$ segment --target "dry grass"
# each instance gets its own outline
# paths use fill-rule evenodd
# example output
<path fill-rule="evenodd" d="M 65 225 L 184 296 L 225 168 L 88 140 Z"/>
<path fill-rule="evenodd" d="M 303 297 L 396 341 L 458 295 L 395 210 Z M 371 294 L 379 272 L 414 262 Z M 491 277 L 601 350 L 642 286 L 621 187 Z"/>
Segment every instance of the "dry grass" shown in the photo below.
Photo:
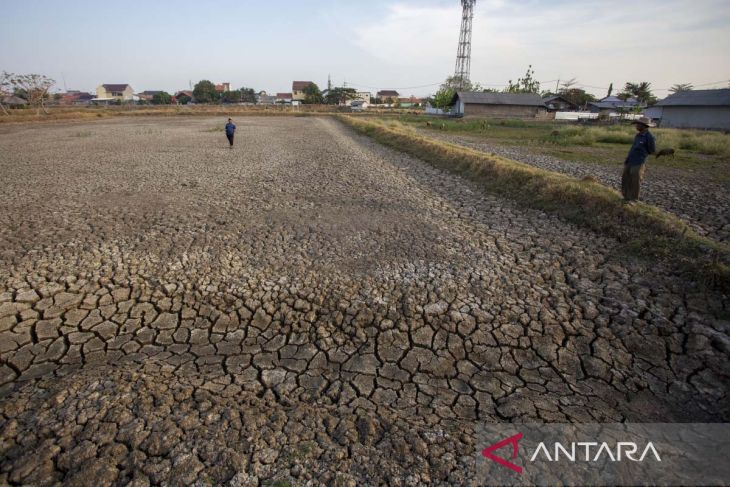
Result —
<path fill-rule="evenodd" d="M 343 116 L 339 118 L 346 124 L 384 144 L 415 156 L 436 166 L 465 176 L 481 184 L 487 191 L 514 200 L 520 205 L 555 213 L 569 221 L 616 238 L 624 244 L 623 248 L 633 254 L 662 260 L 684 271 L 689 271 L 714 287 L 730 288 L 730 247 L 698 235 L 676 217 L 653 206 L 641 202 L 625 206 L 618 192 L 591 180 L 581 180 L 530 166 L 516 161 L 423 137 L 394 120 L 381 121 Z"/>
<path fill-rule="evenodd" d="M 591 146 L 597 144 L 618 144 L 623 146 L 631 144 L 636 134 L 635 128 L 628 123 L 606 126 L 585 126 L 556 122 L 511 120 L 467 119 L 429 119 L 425 117 L 402 116 L 397 121 L 413 124 L 424 124 L 428 121 L 432 122 L 432 128 L 449 132 L 468 133 L 509 139 L 515 137 L 535 143 L 550 144 L 562 146 Z M 656 137 L 658 147 L 665 147 L 696 152 L 701 154 L 730 156 L 730 135 L 721 132 L 683 129 L 652 128 L 652 132 Z"/>
<path fill-rule="evenodd" d="M 50 109 L 48 115 L 43 114 L 37 115 L 34 110 L 12 110 L 9 115 L 0 115 L 0 124 L 15 123 L 39 123 L 59 121 L 87 121 L 99 119 L 122 117 L 145 117 L 154 116 L 158 117 L 191 116 L 218 116 L 222 117 L 235 116 L 306 116 L 336 113 L 342 111 L 335 107 L 320 105 L 293 107 L 271 106 L 207 105 L 197 105 L 193 106 L 120 106 L 98 107 L 54 107 Z"/>
<path fill-rule="evenodd" d="M 696 152 L 700 154 L 730 156 L 730 136 L 720 132 L 653 128 L 652 133 L 656 136 L 657 148 L 671 148 Z M 557 130 L 557 134 L 546 138 L 546 142 L 562 145 L 575 145 L 590 146 L 598 143 L 628 145 L 632 144 L 636 132 L 634 127 L 623 125 L 604 127 L 584 127 L 574 126 Z"/>
<path fill-rule="evenodd" d="M 181 106 L 177 105 L 161 106 L 146 105 L 142 106 L 124 106 L 57 107 L 51 107 L 48 114 L 36 114 L 35 110 L 27 109 L 15 109 L 10 111 L 10 115 L 4 115 L 0 113 L 0 125 L 11 123 L 40 123 L 60 121 L 87 121 L 112 117 L 183 116 L 223 117 L 234 116 L 297 116 L 330 115 L 341 113 L 351 113 L 349 108 L 330 105 L 271 106 L 233 105 L 191 105 Z M 388 115 L 415 116 L 418 112 L 413 110 L 397 109 L 378 109 L 369 111 L 371 115 Z"/>

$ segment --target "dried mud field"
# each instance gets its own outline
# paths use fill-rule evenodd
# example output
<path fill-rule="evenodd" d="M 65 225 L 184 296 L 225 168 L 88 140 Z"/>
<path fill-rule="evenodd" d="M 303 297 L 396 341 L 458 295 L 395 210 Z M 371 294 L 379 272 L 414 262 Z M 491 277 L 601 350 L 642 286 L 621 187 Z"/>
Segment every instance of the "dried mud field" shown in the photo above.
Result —
<path fill-rule="evenodd" d="M 475 485 L 476 427 L 480 422 L 729 422 L 729 301 L 659 266 L 632 260 L 617 251 L 618 243 L 537 211 L 528 211 L 484 193 L 469 182 L 374 143 L 325 118 L 260 118 L 238 119 L 236 148 L 229 150 L 222 129 L 225 119 L 146 119 L 0 127 L 0 485 L 219 485 L 242 486 Z"/>

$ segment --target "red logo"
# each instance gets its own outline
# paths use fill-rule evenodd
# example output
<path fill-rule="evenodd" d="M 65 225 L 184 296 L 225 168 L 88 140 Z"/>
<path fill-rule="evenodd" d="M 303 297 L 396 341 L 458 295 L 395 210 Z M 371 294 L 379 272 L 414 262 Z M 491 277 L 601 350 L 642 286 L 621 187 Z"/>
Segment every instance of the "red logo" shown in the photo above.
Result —
<path fill-rule="evenodd" d="M 492 453 L 508 445 L 512 445 L 512 452 L 511 459 L 515 459 L 517 457 L 519 448 L 519 442 L 523 437 L 523 433 L 519 433 L 511 437 L 501 441 L 489 447 L 485 448 L 482 452 L 482 456 L 491 460 L 505 467 L 510 469 L 519 474 L 521 474 L 523 470 L 520 466 L 516 465 L 501 457 L 495 455 Z"/>

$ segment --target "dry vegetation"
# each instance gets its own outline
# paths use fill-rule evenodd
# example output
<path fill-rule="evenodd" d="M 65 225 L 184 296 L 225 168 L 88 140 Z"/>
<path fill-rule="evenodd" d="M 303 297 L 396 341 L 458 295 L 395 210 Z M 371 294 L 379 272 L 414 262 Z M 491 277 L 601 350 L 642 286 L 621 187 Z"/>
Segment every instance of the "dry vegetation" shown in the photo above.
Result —
<path fill-rule="evenodd" d="M 0 125 L 12 123 L 38 123 L 60 121 L 86 121 L 116 117 L 180 116 L 199 116 L 204 117 L 219 116 L 223 117 L 234 116 L 299 116 L 322 115 L 351 112 L 349 108 L 330 105 L 270 106 L 238 105 L 183 105 L 155 106 L 151 105 L 141 106 L 100 106 L 78 107 L 53 107 L 49 109 L 48 115 L 38 115 L 35 111 L 28 109 L 12 109 L 7 116 L 0 114 Z M 378 115 L 393 114 L 401 116 L 415 116 L 418 111 L 401 109 L 372 109 L 369 113 Z"/>
<path fill-rule="evenodd" d="M 448 119 L 436 120 L 426 117 L 400 116 L 397 121 L 414 128 L 429 128 L 442 132 L 463 135 L 504 145 L 526 146 L 535 152 L 559 157 L 563 159 L 605 164 L 611 164 L 622 161 L 636 132 L 629 123 L 607 126 L 577 125 L 564 122 L 544 122 L 513 120 L 464 119 Z M 656 128 L 651 131 L 656 135 L 658 148 L 673 148 L 677 150 L 676 158 L 659 160 L 662 166 L 678 169 L 707 169 L 706 176 L 727 180 L 727 165 L 730 160 L 730 135 L 713 131 L 666 129 Z"/>
<path fill-rule="evenodd" d="M 484 153 L 424 137 L 397 121 L 370 120 L 341 117 L 346 124 L 386 145 L 416 156 L 438 167 L 453 171 L 478 182 L 488 191 L 515 200 L 522 205 L 556 213 L 570 221 L 617 238 L 631 254 L 660 259 L 675 264 L 681 269 L 700 275 L 705 282 L 727 288 L 730 284 L 730 247 L 699 236 L 679 219 L 653 206 L 642 203 L 625 205 L 618 192 L 594 181 L 578 179 L 537 168 L 491 154 Z"/>

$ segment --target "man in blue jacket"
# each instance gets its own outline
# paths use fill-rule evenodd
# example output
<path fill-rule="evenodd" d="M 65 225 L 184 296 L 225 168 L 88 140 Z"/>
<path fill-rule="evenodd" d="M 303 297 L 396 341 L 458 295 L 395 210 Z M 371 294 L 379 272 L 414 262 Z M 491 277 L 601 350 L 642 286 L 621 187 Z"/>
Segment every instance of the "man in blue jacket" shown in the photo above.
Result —
<path fill-rule="evenodd" d="M 234 124 L 233 123 L 231 118 L 229 118 L 227 123 L 225 127 L 226 135 L 230 145 L 231 150 L 232 149 L 234 144 L 234 137 L 236 129 L 236 125 Z"/>
<path fill-rule="evenodd" d="M 622 176 L 622 194 L 626 202 L 635 201 L 639 199 L 640 187 L 643 177 L 645 169 L 645 163 L 648 156 L 656 151 L 655 139 L 648 129 L 655 126 L 649 117 L 641 117 L 633 122 L 638 132 L 624 164 L 624 168 Z"/>

